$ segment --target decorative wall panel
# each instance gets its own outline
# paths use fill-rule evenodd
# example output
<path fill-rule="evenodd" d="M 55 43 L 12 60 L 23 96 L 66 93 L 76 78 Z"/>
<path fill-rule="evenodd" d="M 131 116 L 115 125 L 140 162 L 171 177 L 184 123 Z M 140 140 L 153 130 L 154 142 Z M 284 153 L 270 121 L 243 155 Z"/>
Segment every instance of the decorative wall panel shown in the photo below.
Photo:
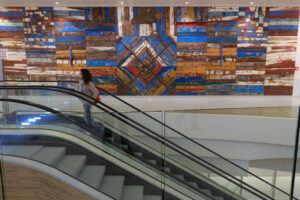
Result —
<path fill-rule="evenodd" d="M 238 33 L 238 43 L 236 68 L 236 79 L 235 92 L 236 94 L 247 95 L 253 94 L 256 95 L 264 95 L 264 80 L 265 72 L 267 40 L 267 33 L 268 23 L 265 18 L 266 14 L 266 8 L 256 7 L 241 7 L 239 10 Z"/>
<path fill-rule="evenodd" d="M 206 90 L 206 94 L 219 95 L 230 94 L 234 94 L 235 75 L 236 67 L 237 41 L 238 30 L 237 26 L 239 9 L 238 7 L 227 8 L 224 7 L 208 8 L 208 21 L 207 44 L 207 53 Z"/>
<path fill-rule="evenodd" d="M 82 68 L 86 68 L 86 56 L 85 23 L 85 12 L 84 8 L 71 8 L 57 7 L 59 8 L 54 8 L 55 26 L 56 53 L 57 63 L 57 71 L 70 72 L 69 75 L 73 75 L 74 71 L 77 71 Z"/>
<path fill-rule="evenodd" d="M 176 26 L 177 38 L 177 48 L 176 87 L 176 95 L 205 95 L 206 76 L 206 72 L 207 38 L 207 8 L 188 8 L 178 7 L 177 10 L 177 22 Z"/>
<path fill-rule="evenodd" d="M 146 68 L 141 67 L 143 66 L 134 66 L 130 67 L 118 67 L 118 94 L 141 95 L 164 95 L 175 94 L 174 89 L 175 91 L 175 83 L 176 75 L 174 69 L 176 67 L 171 67 L 153 66 Z"/>
<path fill-rule="evenodd" d="M 24 30 L 26 49 L 27 65 L 27 69 L 28 75 L 30 80 L 56 80 L 57 76 L 56 69 L 56 49 L 54 27 L 54 23 L 53 8 L 47 7 L 26 7 L 25 10 L 24 26 Z"/>
<path fill-rule="evenodd" d="M 293 87 L 293 83 L 295 67 L 296 51 L 297 42 L 299 13 L 299 8 L 268 8 L 267 17 L 269 21 L 268 34 L 267 51 L 265 77 L 265 92 L 264 90 L 265 95 L 292 95 Z"/>
<path fill-rule="evenodd" d="M 156 36 L 138 37 L 127 36 L 118 39 L 117 48 L 117 60 L 119 85 L 118 93 L 121 94 L 128 94 L 127 93 L 140 95 L 143 94 L 152 95 L 169 93 L 174 94 L 174 82 L 176 78 L 174 67 L 176 64 L 176 43 L 172 37 L 162 36 Z"/>
<path fill-rule="evenodd" d="M 45 7 L 7 8 L 1 7 L 0 12 L 0 43 L 8 52 L 8 58 L 4 60 L 5 79 L 58 80 L 77 80 L 80 68 L 88 68 L 94 76 L 95 84 L 115 94 L 126 95 L 292 95 L 299 19 L 299 8 L 287 7 L 53 7 Z"/>
<path fill-rule="evenodd" d="M 4 61 L 4 71 L 6 78 L 12 80 L 16 79 L 27 80 L 27 67 L 25 46 L 24 33 L 24 26 L 23 21 L 25 14 L 25 8 L 15 8 L 11 7 L 7 8 L 3 7 L 0 7 L 0 42 L 3 48 L 7 49 L 8 54 L 6 59 Z"/>
<path fill-rule="evenodd" d="M 86 65 L 88 69 L 92 72 L 94 79 L 95 84 L 100 87 L 114 94 L 117 94 L 116 52 L 116 37 L 118 29 L 117 28 L 117 8 L 109 7 L 89 7 L 85 9 L 85 20 L 86 50 Z"/>
<path fill-rule="evenodd" d="M 159 35 L 164 36 L 175 36 L 175 25 L 174 27 L 175 20 L 174 7 L 118 7 L 118 32 L 119 36 L 136 36 L 134 37 L 143 36 Z"/>

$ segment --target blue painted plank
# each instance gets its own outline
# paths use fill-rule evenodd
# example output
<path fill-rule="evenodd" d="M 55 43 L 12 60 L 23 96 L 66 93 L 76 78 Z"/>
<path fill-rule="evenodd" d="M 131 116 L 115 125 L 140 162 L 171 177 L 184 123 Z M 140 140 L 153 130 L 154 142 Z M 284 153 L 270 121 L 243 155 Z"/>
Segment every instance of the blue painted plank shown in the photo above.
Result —
<path fill-rule="evenodd" d="M 73 16 L 84 16 L 84 11 L 63 11 L 55 10 L 54 13 L 54 15 L 58 15 Z"/>
<path fill-rule="evenodd" d="M 262 53 L 251 52 L 247 53 L 241 52 L 237 52 L 237 57 L 262 57 L 266 55 Z"/>
<path fill-rule="evenodd" d="M 208 37 L 207 40 L 208 43 L 215 43 L 224 42 L 228 42 L 237 43 L 238 37 L 234 36 L 215 36 L 211 37 Z"/>
<path fill-rule="evenodd" d="M 267 28 L 270 30 L 298 30 L 298 25 L 271 25 Z"/>
<path fill-rule="evenodd" d="M 0 12 L 0 17 L 22 17 L 26 15 L 22 12 Z"/>
<path fill-rule="evenodd" d="M 236 27 L 223 27 L 223 30 L 226 31 L 238 31 L 238 28 Z"/>
<path fill-rule="evenodd" d="M 199 32 L 201 33 L 197 32 L 177 32 L 177 36 L 207 36 L 207 33 L 205 32 L 201 32 L 203 33 Z"/>
<path fill-rule="evenodd" d="M 85 22 L 67 22 L 59 23 L 55 22 L 56 32 L 71 32 L 84 31 L 85 29 Z M 59 27 L 62 25 L 64 27 Z"/>
<path fill-rule="evenodd" d="M 205 27 L 177 27 L 177 31 L 180 32 L 207 32 L 207 28 Z"/>
<path fill-rule="evenodd" d="M 55 37 L 56 41 L 56 45 L 61 45 L 76 44 L 85 44 L 85 36 L 57 36 Z"/>
<path fill-rule="evenodd" d="M 24 29 L 24 27 L 22 26 L 0 26 L 0 31 L 23 31 Z"/>
<path fill-rule="evenodd" d="M 90 67 L 105 66 L 110 66 L 112 67 L 116 66 L 116 61 L 114 60 L 87 60 L 87 66 Z"/>
<path fill-rule="evenodd" d="M 269 16 L 282 16 L 287 15 L 285 16 L 294 15 L 299 15 L 299 11 L 291 10 L 289 11 L 271 11 L 269 12 Z"/>
<path fill-rule="evenodd" d="M 96 32 L 86 32 L 86 36 L 104 36 L 111 35 L 115 35 L 115 32 L 113 31 L 109 32 L 111 31 L 98 31 L 100 32 L 94 31 Z"/>
<path fill-rule="evenodd" d="M 250 85 L 240 86 L 236 85 L 234 90 L 235 90 L 236 93 L 264 93 L 264 86 L 258 85 L 260 86 Z"/>
<path fill-rule="evenodd" d="M 116 31 L 116 27 L 114 26 L 90 26 L 86 27 L 85 31 L 87 32 L 91 31 L 90 32 L 96 31 L 94 32 L 99 31 L 110 31 L 114 32 Z"/>
<path fill-rule="evenodd" d="M 207 42 L 207 37 L 205 36 L 200 36 L 190 37 L 186 36 L 182 36 L 177 38 L 177 42 Z"/>

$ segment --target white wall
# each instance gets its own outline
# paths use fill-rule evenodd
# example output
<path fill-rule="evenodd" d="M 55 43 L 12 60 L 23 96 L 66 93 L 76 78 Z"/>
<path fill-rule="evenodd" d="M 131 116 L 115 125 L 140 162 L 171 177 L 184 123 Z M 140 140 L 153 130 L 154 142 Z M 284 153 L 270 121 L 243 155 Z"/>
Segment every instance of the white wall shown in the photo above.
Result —
<path fill-rule="evenodd" d="M 263 117 L 251 116 L 229 115 L 202 114 L 192 113 L 167 113 L 166 121 L 168 125 L 182 132 L 191 138 L 223 140 L 235 141 L 252 142 L 283 145 L 294 145 L 294 142 L 296 131 L 297 120 L 292 118 L 281 118 Z"/>

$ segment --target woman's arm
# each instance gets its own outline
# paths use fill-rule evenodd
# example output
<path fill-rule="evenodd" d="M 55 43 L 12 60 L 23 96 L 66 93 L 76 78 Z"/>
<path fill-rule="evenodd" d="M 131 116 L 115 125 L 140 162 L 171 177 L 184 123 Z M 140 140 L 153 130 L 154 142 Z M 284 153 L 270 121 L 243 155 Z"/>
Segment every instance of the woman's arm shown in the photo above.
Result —
<path fill-rule="evenodd" d="M 96 99 L 98 95 L 98 91 L 92 82 L 90 82 L 89 87 L 89 88 L 92 93 L 92 97 L 95 99 Z"/>

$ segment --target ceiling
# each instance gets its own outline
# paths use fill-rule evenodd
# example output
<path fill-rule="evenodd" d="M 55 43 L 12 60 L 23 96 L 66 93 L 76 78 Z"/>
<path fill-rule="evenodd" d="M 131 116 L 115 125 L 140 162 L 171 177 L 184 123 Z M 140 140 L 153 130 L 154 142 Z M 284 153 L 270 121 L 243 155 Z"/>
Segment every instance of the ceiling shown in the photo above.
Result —
<path fill-rule="evenodd" d="M 107 6 L 122 6 L 120 2 L 122 1 L 124 2 L 123 6 L 183 6 L 241 6 L 251 6 L 250 2 L 252 1 L 254 6 L 300 6 L 300 0 L 0 0 L 0 5 L 3 6 L 74 6 L 78 7 L 93 6 L 100 6 L 98 7 Z M 186 5 L 186 1 L 188 1 L 188 5 Z M 55 3 L 58 2 L 58 4 Z"/>

